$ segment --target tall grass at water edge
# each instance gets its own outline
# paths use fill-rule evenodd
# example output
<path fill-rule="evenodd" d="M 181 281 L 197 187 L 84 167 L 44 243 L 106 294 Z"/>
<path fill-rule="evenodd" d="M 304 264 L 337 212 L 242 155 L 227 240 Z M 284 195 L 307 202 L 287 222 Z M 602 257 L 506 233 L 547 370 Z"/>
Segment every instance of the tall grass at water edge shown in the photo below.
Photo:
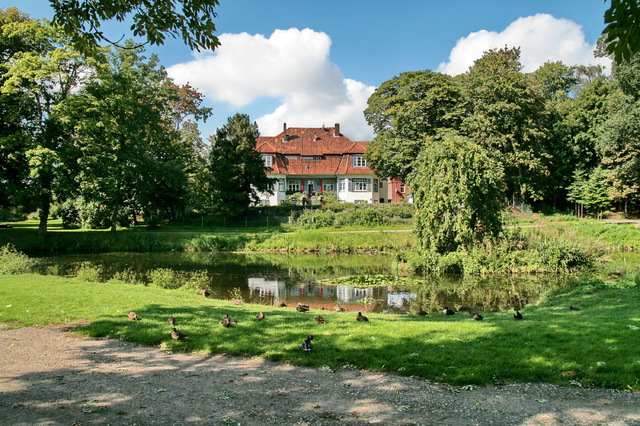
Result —
<path fill-rule="evenodd" d="M 542 303 L 524 310 L 525 319 L 517 322 L 509 312 L 487 313 L 483 321 L 475 321 L 463 311 L 455 315 L 432 314 L 425 316 L 366 313 L 370 321 L 365 323 L 355 322 L 355 312 L 321 312 L 329 324 L 316 324 L 313 319 L 320 312 L 298 313 L 295 309 L 249 304 L 238 306 L 226 301 L 204 298 L 191 290 L 136 286 L 115 282 L 105 283 L 85 282 L 77 278 L 26 275 L 0 275 L 0 321 L 15 326 L 51 325 L 84 321 L 89 323 L 77 328 L 76 332 L 92 337 L 108 337 L 172 350 L 254 356 L 299 365 L 313 366 L 330 371 L 340 368 L 356 368 L 424 378 L 461 386 L 519 382 L 544 382 L 583 387 L 595 386 L 640 391 L 640 356 L 637 350 L 637 340 L 640 335 L 640 289 L 634 281 L 622 281 L 612 285 L 592 280 L 569 292 L 548 295 Z M 170 339 L 167 316 L 176 317 L 179 329 L 191 336 L 185 342 Z M 315 335 L 313 352 L 301 352 L 300 343 L 309 334 Z M 226 312 L 238 322 L 236 326 L 224 328 L 217 324 Z M 133 322 L 127 318 L 128 311 L 135 311 L 142 320 Z M 265 320 L 257 321 L 254 316 L 261 311 L 267 315 Z M 581 306 L 581 311 L 569 311 L 568 305 Z"/>

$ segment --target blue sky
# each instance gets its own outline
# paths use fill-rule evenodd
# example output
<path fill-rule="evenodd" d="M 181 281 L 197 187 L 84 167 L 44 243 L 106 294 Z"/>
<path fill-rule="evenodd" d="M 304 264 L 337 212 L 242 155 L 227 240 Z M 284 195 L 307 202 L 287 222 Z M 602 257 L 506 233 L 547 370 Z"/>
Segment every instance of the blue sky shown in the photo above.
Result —
<path fill-rule="evenodd" d="M 163 47 L 148 47 L 148 53 L 155 53 L 174 79 L 180 83 L 188 82 L 206 95 L 206 105 L 214 108 L 214 116 L 200 127 L 204 137 L 212 133 L 236 112 L 246 113 L 258 122 L 262 135 L 273 135 L 281 131 L 283 121 L 290 127 L 319 127 L 340 122 L 343 133 L 355 140 L 370 140 L 373 136 L 362 115 L 368 96 L 383 82 L 402 72 L 429 69 L 454 75 L 463 72 L 487 49 L 506 46 L 521 46 L 525 71 L 532 71 L 547 60 L 563 60 L 567 65 L 605 63 L 592 57 L 593 46 L 604 27 L 603 14 L 610 3 L 602 0 L 484 0 L 455 0 L 443 1 L 421 0 L 398 0 L 394 2 L 374 0 L 221 0 L 216 25 L 223 44 L 216 52 L 193 53 L 179 41 L 170 39 Z M 48 0 L 2 0 L 1 7 L 15 6 L 35 18 L 53 18 Z M 109 28 L 114 39 L 119 39 L 127 27 L 115 25 Z"/>

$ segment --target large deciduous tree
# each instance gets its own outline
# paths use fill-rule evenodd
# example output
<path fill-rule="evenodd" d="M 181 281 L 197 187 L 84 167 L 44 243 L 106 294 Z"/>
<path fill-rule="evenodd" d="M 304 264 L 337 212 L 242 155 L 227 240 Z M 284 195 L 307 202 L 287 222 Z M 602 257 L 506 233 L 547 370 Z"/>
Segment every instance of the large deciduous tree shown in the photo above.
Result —
<path fill-rule="evenodd" d="M 404 179 L 412 171 L 412 163 L 422 148 L 425 138 L 436 134 L 443 129 L 456 128 L 460 124 L 464 111 L 461 90 L 450 76 L 426 70 L 415 72 L 406 72 L 383 83 L 371 96 L 368 101 L 368 107 L 364 112 L 367 122 L 372 126 L 377 135 L 367 148 L 366 156 L 369 165 L 382 177 L 392 177 L 399 176 Z"/>
<path fill-rule="evenodd" d="M 491 157 L 484 147 L 463 136 L 448 131 L 438 141 L 430 137 L 415 163 L 420 165 L 408 179 L 414 195 L 415 209 L 414 221 L 417 234 L 423 249 L 443 253 L 454 251 L 461 247 L 468 247 L 485 239 L 497 237 L 502 229 L 501 214 L 503 207 L 500 195 L 503 188 L 503 168 L 496 159 Z"/>
<path fill-rule="evenodd" d="M 259 201 L 258 192 L 267 192 L 272 193 L 274 180 L 267 177 L 264 163 L 259 153 L 255 150 L 256 140 L 259 135 L 257 124 L 251 122 L 249 116 L 245 114 L 236 114 L 228 119 L 226 124 L 217 130 L 215 134 L 209 137 L 210 149 L 206 190 L 207 196 L 207 203 L 213 213 L 232 219 L 245 216 L 248 212 L 249 207 Z"/>
<path fill-rule="evenodd" d="M 7 166 L 3 172 L 14 185 L 21 180 L 24 188 L 25 199 L 29 199 L 34 209 L 38 208 L 40 220 L 39 233 L 46 232 L 51 203 L 61 194 L 67 191 L 65 175 L 72 169 L 73 160 L 66 157 L 68 153 L 67 139 L 53 110 L 62 107 L 71 97 L 73 92 L 90 72 L 87 62 L 75 51 L 69 47 L 69 40 L 60 30 L 51 26 L 45 21 L 27 19 L 14 10 L 7 10 L 3 15 L 1 38 L 4 43 L 2 50 L 2 65 L 0 80 L 1 111 L 8 125 L 2 130 L 2 156 L 9 152 Z M 29 176 L 11 174 L 17 165 L 24 164 L 28 162 Z"/>
<path fill-rule="evenodd" d="M 192 157 L 193 146 L 188 143 L 183 143 L 176 128 L 180 127 L 177 123 L 173 108 L 182 100 L 180 92 L 158 64 L 155 56 L 148 60 L 137 49 L 117 49 L 110 57 L 109 62 L 97 68 L 92 80 L 76 96 L 73 103 L 59 114 L 72 129 L 73 141 L 80 154 L 79 160 L 80 172 L 78 177 L 83 201 L 100 206 L 113 231 L 120 222 L 129 223 L 128 216 L 142 214 L 147 223 L 155 223 L 162 216 L 172 219 L 174 211 L 184 208 L 187 190 L 186 164 Z"/>
<path fill-rule="evenodd" d="M 521 71 L 520 52 L 518 48 L 505 48 L 488 51 L 461 77 L 469 103 L 469 111 L 461 126 L 461 132 L 476 142 L 484 146 L 505 168 L 505 182 L 507 186 L 507 194 L 517 201 L 535 200 L 542 198 L 541 181 L 550 173 L 547 167 L 549 155 L 546 151 L 549 136 L 548 125 L 548 118 L 544 100 L 532 87 L 532 79 Z"/>

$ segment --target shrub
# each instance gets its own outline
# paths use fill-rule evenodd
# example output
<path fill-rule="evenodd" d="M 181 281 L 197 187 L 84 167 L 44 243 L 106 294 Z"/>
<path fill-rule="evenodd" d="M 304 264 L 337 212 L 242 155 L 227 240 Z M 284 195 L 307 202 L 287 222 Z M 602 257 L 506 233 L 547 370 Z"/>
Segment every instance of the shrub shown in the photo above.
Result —
<path fill-rule="evenodd" d="M 333 214 L 320 211 L 305 211 L 296 219 L 296 225 L 302 228 L 307 229 L 316 229 L 325 227 L 329 227 L 333 226 L 334 222 L 334 216 Z"/>
<path fill-rule="evenodd" d="M 84 281 L 93 282 L 101 282 L 105 280 L 105 274 L 104 269 L 100 266 L 94 265 L 88 262 L 83 262 L 77 270 L 76 274 L 78 278 Z"/>
<path fill-rule="evenodd" d="M 380 211 L 372 209 L 358 209 L 349 213 L 348 218 L 351 225 L 372 227 L 381 225 L 382 220 L 382 215 Z"/>
<path fill-rule="evenodd" d="M 149 274 L 150 285 L 151 285 L 168 289 L 174 289 L 182 287 L 182 286 L 185 281 L 183 274 L 179 271 L 174 271 L 173 269 L 165 268 L 158 268 L 150 271 Z"/>
<path fill-rule="evenodd" d="M 35 262 L 34 260 L 30 258 L 24 253 L 16 251 L 12 244 L 8 244 L 0 248 L 0 274 L 19 274 L 28 272 Z"/>

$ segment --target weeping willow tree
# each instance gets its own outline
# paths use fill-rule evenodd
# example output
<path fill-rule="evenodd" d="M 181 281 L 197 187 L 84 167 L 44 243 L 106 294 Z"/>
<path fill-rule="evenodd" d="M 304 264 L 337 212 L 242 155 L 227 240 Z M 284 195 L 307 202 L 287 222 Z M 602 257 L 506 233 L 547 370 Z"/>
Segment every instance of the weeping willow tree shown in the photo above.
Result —
<path fill-rule="evenodd" d="M 503 180 L 504 174 L 502 165 L 489 155 L 485 148 L 465 137 L 451 132 L 440 138 L 430 138 L 416 160 L 415 172 L 408 179 L 414 195 L 415 209 L 414 219 L 418 238 L 423 249 L 443 253 L 455 251 L 462 247 L 468 247 L 489 238 L 496 238 L 502 230 L 502 214 L 503 206 L 501 193 L 504 186 Z"/>

